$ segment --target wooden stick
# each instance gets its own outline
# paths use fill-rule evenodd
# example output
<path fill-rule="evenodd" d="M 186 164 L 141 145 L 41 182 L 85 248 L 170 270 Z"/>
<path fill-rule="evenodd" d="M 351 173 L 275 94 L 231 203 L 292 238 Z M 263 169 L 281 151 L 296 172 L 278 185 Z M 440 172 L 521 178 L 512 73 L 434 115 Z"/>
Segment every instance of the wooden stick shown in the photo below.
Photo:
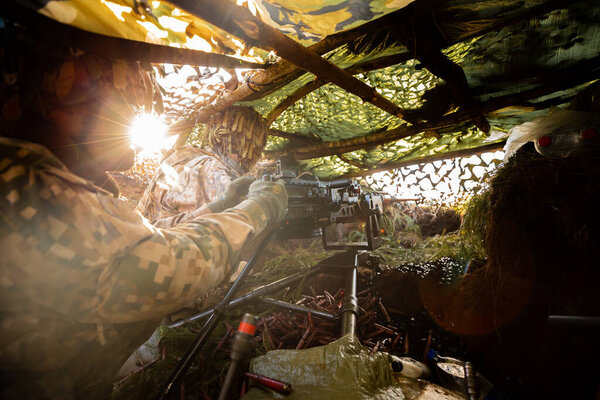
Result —
<path fill-rule="evenodd" d="M 431 156 L 421 157 L 416 159 L 389 163 L 384 166 L 370 169 L 366 171 L 360 171 L 342 175 L 340 178 L 351 177 L 358 177 L 370 175 L 376 172 L 386 171 L 390 170 L 423 163 L 427 163 L 439 160 L 449 159 L 459 157 L 463 157 L 501 150 L 504 148 L 505 140 L 500 142 L 485 145 L 474 148 L 459 150 Z M 419 200 L 418 198 L 412 199 L 406 199 L 403 201 L 414 201 Z M 397 310 L 392 311 L 401 315 L 405 314 Z"/>
<path fill-rule="evenodd" d="M 377 328 L 390 335 L 396 335 L 397 333 L 396 331 L 388 327 L 381 325 L 377 323 L 374 323 L 374 327 Z"/>
<path fill-rule="evenodd" d="M 189 0 L 172 0 L 173 3 L 199 17 L 244 40 L 249 44 L 268 50 L 276 51 L 278 55 L 293 64 L 354 94 L 363 100 L 401 119 L 405 113 L 401 108 L 377 92 L 374 88 L 355 78 L 349 73 L 343 70 L 326 60 L 316 53 L 290 38 L 274 28 L 266 24 L 251 14 L 247 8 L 218 0 L 205 0 L 201 2 Z"/>
<path fill-rule="evenodd" d="M 269 112 L 265 118 L 269 127 L 273 121 L 287 109 L 299 100 L 313 91 L 318 89 L 329 82 L 322 79 L 315 79 L 299 88 L 284 99 Z M 402 53 L 380 57 L 369 61 L 358 63 L 344 70 L 353 75 L 387 67 L 405 62 L 412 58 L 411 52 L 404 52 Z"/>
<path fill-rule="evenodd" d="M 365 337 L 366 339 L 374 337 L 379 335 L 386 332 L 385 331 L 384 329 L 378 329 L 376 330 L 371 332 L 363 336 Z"/>
<path fill-rule="evenodd" d="M 386 309 L 383 305 L 380 298 L 378 301 L 378 305 L 384 316 L 384 317 L 388 323 L 391 322 L 391 319 Z"/>

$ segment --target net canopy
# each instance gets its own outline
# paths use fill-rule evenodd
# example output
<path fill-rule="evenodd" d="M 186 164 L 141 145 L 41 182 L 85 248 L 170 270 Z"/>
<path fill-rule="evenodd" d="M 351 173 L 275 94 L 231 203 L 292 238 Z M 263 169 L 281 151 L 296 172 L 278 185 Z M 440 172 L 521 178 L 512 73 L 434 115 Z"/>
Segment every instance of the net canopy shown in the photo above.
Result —
<path fill-rule="evenodd" d="M 232 105 L 252 107 L 266 119 L 271 129 L 266 154 L 270 157 L 288 157 L 322 178 L 345 176 L 428 157 L 470 150 L 503 140 L 503 134 L 515 125 L 547 114 L 552 107 L 563 107 L 580 91 L 598 79 L 600 71 L 600 0 L 576 1 L 544 0 L 491 0 L 483 2 L 472 0 L 373 0 L 369 1 L 337 0 L 253 0 L 221 3 L 235 11 L 225 21 L 193 8 L 188 0 L 161 1 L 105 0 L 91 3 L 83 0 L 51 1 L 13 0 L 18 3 L 61 22 L 99 34 L 208 52 L 266 64 L 264 69 L 230 73 L 231 81 L 210 88 L 211 96 L 203 94 L 203 72 L 198 69 L 197 79 L 186 82 L 167 101 L 181 118 L 201 123 L 209 116 Z M 273 29 L 357 79 L 343 85 L 319 63 L 298 58 L 290 62 L 278 58 L 275 53 L 290 60 L 299 49 L 279 38 L 267 29 Z M 372 97 L 353 94 L 363 83 L 376 90 Z M 378 98 L 390 101 L 401 113 L 390 112 Z M 243 8 L 250 15 L 240 23 L 236 12 Z M 257 20 L 260 36 L 252 29 Z"/>

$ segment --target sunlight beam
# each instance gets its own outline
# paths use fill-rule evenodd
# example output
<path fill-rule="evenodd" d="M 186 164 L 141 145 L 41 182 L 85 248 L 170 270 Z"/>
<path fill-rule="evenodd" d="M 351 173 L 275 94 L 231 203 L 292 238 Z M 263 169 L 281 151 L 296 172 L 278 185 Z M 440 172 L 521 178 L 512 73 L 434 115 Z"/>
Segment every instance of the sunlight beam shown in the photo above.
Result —
<path fill-rule="evenodd" d="M 139 158 L 151 157 L 172 146 L 176 140 L 176 136 L 167 136 L 167 127 L 161 119 L 155 115 L 147 114 L 140 114 L 135 119 L 130 126 L 129 136 L 131 144 L 135 147 Z"/>

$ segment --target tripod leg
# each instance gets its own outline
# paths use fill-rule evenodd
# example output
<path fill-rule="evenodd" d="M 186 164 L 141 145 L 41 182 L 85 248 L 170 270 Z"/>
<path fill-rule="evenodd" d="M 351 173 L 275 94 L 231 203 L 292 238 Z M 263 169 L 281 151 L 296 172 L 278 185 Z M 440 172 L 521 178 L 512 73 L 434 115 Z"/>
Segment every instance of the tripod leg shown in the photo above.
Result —
<path fill-rule="evenodd" d="M 158 400 L 166 400 L 176 385 L 183 377 L 191 364 L 215 328 L 217 323 L 225 314 L 233 296 L 254 265 L 258 259 L 260 254 L 275 232 L 274 230 L 266 235 L 260 243 L 256 251 L 244 268 L 227 293 L 224 298 L 215 308 L 213 313 L 206 322 L 192 344 L 173 371 L 167 380 L 161 387 L 156 398 Z"/>
<path fill-rule="evenodd" d="M 357 277 L 358 258 L 359 256 L 357 252 L 354 259 L 354 265 L 350 268 L 344 269 L 344 276 L 345 284 L 344 295 L 341 312 L 342 326 L 341 336 L 350 335 L 354 335 L 356 327 L 356 318 L 358 311 L 358 301 L 356 297 Z"/>

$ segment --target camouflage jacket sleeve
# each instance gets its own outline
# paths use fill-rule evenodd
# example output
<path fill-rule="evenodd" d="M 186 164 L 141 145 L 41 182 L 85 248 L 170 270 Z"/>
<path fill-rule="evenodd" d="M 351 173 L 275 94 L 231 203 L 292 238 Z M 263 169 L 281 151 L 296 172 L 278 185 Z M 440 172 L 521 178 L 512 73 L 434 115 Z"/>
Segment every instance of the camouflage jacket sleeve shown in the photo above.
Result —
<path fill-rule="evenodd" d="M 218 214 L 208 214 L 189 221 L 174 228 L 163 229 L 147 226 L 142 220 L 138 226 L 146 231 L 146 235 L 111 264 L 113 266 L 102 273 L 99 282 L 97 313 L 99 317 L 106 318 L 112 322 L 127 322 L 159 316 L 178 310 L 212 289 L 229 276 L 242 248 L 248 239 L 263 230 L 266 225 L 266 216 L 261 207 L 254 201 L 248 200 L 234 208 Z M 115 227 L 119 228 L 120 223 L 115 222 Z"/>
<path fill-rule="evenodd" d="M 127 211 L 123 204 L 67 170 L 48 152 L 40 157 L 39 146 L 26 147 L 0 147 L 1 203 L 0 251 L 2 255 L 3 284 L 1 290 L 3 299 L 14 299 L 15 309 L 28 302 L 84 323 L 107 323 L 130 322 L 160 317 L 181 308 L 221 282 L 230 272 L 245 242 L 265 228 L 266 218 L 263 210 L 256 202 L 248 200 L 223 213 L 204 215 L 172 229 L 157 229 L 138 214 Z M 4 306 L 12 308 L 11 301 Z"/>
<path fill-rule="evenodd" d="M 178 214 L 168 217 L 157 220 L 153 222 L 153 225 L 158 228 L 171 228 L 179 225 L 191 220 L 207 214 L 211 214 L 212 212 L 207 203 L 201 207 L 195 210 Z"/>

